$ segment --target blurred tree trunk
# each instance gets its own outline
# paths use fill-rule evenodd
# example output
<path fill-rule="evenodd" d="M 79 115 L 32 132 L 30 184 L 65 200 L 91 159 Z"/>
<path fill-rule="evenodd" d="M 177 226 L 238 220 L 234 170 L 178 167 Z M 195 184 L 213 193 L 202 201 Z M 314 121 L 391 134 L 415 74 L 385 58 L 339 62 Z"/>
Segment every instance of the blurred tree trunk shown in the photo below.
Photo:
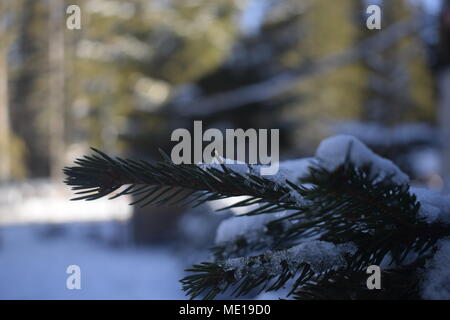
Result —
<path fill-rule="evenodd" d="M 186 208 L 174 206 L 174 207 L 165 206 L 159 207 L 154 205 L 150 205 L 143 208 L 138 207 L 134 208 L 133 215 L 131 222 L 134 242 L 138 245 L 149 245 L 161 242 L 169 241 L 175 239 L 177 235 L 179 219 L 186 210 Z"/>
<path fill-rule="evenodd" d="M 60 180 L 62 176 L 62 169 L 64 165 L 64 150 L 65 146 L 64 139 L 65 134 L 64 82 L 65 78 L 64 73 L 64 30 L 66 26 L 64 19 L 64 0 L 48 1 L 49 9 L 49 33 L 49 103 L 49 143 L 50 165 L 50 177 L 56 180 Z"/>
<path fill-rule="evenodd" d="M 8 45 L 6 25 L 7 7 L 8 2 L 3 0 L 0 4 L 0 181 L 11 179 L 11 173 L 10 154 L 11 150 L 10 145 L 10 123 L 9 106 L 8 83 L 8 65 L 7 61 L 8 57 Z"/>
<path fill-rule="evenodd" d="M 153 205 L 149 205 L 142 208 L 138 206 L 134 207 L 131 223 L 133 234 L 133 239 L 136 244 L 141 245 L 148 245 L 160 242 L 169 241 L 174 239 L 177 237 L 179 220 L 182 214 L 184 214 L 187 208 L 181 205 L 169 206 L 165 205 L 161 206 Z M 173 200 L 181 200 L 185 194 L 183 191 L 180 195 L 176 196 Z M 138 200 L 139 196 L 132 200 Z M 169 191 L 170 194 L 175 191 Z"/>

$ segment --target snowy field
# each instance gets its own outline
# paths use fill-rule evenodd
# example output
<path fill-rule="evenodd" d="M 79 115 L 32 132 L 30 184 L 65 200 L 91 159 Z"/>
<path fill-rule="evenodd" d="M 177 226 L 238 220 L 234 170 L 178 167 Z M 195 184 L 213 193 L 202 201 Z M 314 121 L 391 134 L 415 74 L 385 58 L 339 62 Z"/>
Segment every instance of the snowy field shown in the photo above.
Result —
<path fill-rule="evenodd" d="M 93 223 L 82 223 L 6 226 L 0 226 L 0 299 L 183 299 L 184 295 L 178 281 L 183 275 L 184 265 L 171 250 L 163 247 L 147 248 L 136 248 L 126 245 L 127 232 L 126 223 L 120 222 L 97 222 Z M 66 285 L 66 267 L 74 264 L 81 267 L 81 290 L 67 290 Z"/>
<path fill-rule="evenodd" d="M 129 198 L 125 196 L 120 198 L 113 202 L 106 199 L 100 199 L 94 202 L 78 201 L 69 201 L 74 197 L 74 193 L 66 186 L 62 182 L 58 183 L 51 182 L 47 180 L 30 180 L 30 181 L 7 184 L 0 184 L 0 225 L 10 225 L 36 223 L 56 223 L 79 222 L 121 220 L 121 221 L 128 220 L 132 214 L 132 207 L 128 205 L 131 202 Z"/>
<path fill-rule="evenodd" d="M 66 186 L 42 180 L 25 182 L 0 186 L 0 299 L 179 299 L 184 297 L 178 280 L 183 277 L 183 270 L 185 266 L 173 251 L 164 247 L 136 248 L 131 245 L 128 223 L 132 208 L 128 205 L 129 199 L 125 197 L 114 202 L 104 199 L 94 202 L 72 202 L 68 200 L 74 195 Z M 70 290 L 66 288 L 67 275 L 66 270 L 69 265 L 78 265 L 81 269 L 81 290 Z"/>

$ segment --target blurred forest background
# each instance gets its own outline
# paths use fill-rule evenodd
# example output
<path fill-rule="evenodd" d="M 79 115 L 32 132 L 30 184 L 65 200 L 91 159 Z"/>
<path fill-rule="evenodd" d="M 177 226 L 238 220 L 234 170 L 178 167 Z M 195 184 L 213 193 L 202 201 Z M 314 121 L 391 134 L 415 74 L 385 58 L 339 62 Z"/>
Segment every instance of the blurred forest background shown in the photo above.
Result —
<path fill-rule="evenodd" d="M 158 208 L 132 209 L 120 203 L 79 205 L 67 202 L 70 195 L 62 183 L 62 168 L 89 151 L 92 146 L 112 154 L 147 159 L 159 159 L 158 148 L 169 151 L 171 147 L 170 136 L 175 128 L 191 128 L 194 120 L 203 120 L 204 128 L 279 128 L 281 159 L 310 156 L 323 138 L 340 132 L 355 135 L 383 156 L 390 158 L 412 177 L 413 183 L 443 190 L 450 175 L 450 1 L 428 0 L 213 0 L 141 0 L 127 1 L 105 0 L 0 0 L 0 189 L 0 223 L 11 224 L 39 222 L 47 224 L 37 233 L 55 237 L 62 228 L 55 223 L 85 220 L 122 220 L 121 224 L 107 237 L 110 242 L 127 241 L 139 244 L 153 244 L 184 236 L 190 245 L 204 247 L 221 217 L 182 208 Z M 372 3 L 382 7 L 382 30 L 369 30 L 366 26 L 367 8 Z M 66 7 L 77 4 L 81 9 L 81 29 L 69 30 L 66 26 Z M 8 281 L 1 289 L 0 297 L 40 297 L 22 292 L 8 294 Z M 11 270 L 17 265 L 17 249 L 11 251 Z M 0 281 L 7 281 L 8 276 L 0 274 Z M 3 234 L 17 234 L 5 228 Z"/>

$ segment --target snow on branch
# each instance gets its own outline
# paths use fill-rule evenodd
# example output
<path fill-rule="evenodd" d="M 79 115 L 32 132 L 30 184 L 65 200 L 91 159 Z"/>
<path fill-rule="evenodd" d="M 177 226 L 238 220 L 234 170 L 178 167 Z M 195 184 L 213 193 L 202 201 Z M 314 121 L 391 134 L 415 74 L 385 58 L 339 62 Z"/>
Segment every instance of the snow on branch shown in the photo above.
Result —
<path fill-rule="evenodd" d="M 113 194 L 112 199 L 127 194 L 135 195 L 138 203 L 172 204 L 181 201 L 174 196 L 188 190 L 182 200 L 199 203 L 241 196 L 247 196 L 223 209 L 247 208 L 243 215 L 224 221 L 219 228 L 216 240 L 219 252 L 216 256 L 216 262 L 204 262 L 188 269 L 191 273 L 182 280 L 183 288 L 190 297 L 214 298 L 218 294 L 233 288 L 233 295 L 242 296 L 258 288 L 262 290 L 278 290 L 288 284 L 295 297 L 301 297 L 303 285 L 310 291 L 324 284 L 327 275 L 345 285 L 349 281 L 356 281 L 353 285 L 359 286 L 360 276 L 368 265 L 390 261 L 392 269 L 385 270 L 391 279 L 403 280 L 396 273 L 396 267 L 408 268 L 408 277 L 415 279 L 418 268 L 438 250 L 442 250 L 426 279 L 436 279 L 422 289 L 425 295 L 448 276 L 438 265 L 447 255 L 444 239 L 450 237 L 450 200 L 448 196 L 416 188 L 410 189 L 408 176 L 392 162 L 375 154 L 355 137 L 340 135 L 326 139 L 320 144 L 314 157 L 288 161 L 280 164 L 280 171 L 274 176 L 262 176 L 251 166 L 240 164 L 233 168 L 228 163 L 193 165 L 175 165 L 169 160 L 155 163 L 110 157 L 100 151 L 76 161 L 77 166 L 65 168 L 66 182 L 80 195 L 77 199 L 93 200 Z M 406 287 L 393 281 L 389 293 L 394 295 L 403 294 Z M 349 277 L 340 277 L 345 270 Z M 440 292 L 447 292 L 445 285 Z"/>
<path fill-rule="evenodd" d="M 204 299 L 213 299 L 217 294 L 231 291 L 231 295 L 242 296 L 256 289 L 268 291 L 281 289 L 288 282 L 293 282 L 290 293 L 313 278 L 316 278 L 333 270 L 341 269 L 347 266 L 346 256 L 352 254 L 355 250 L 354 246 L 350 244 L 337 245 L 322 241 L 310 241 L 284 250 L 268 251 L 260 255 L 230 259 L 217 263 L 203 263 L 187 270 L 196 273 L 182 279 L 183 288 L 192 299 L 202 295 Z"/>
<path fill-rule="evenodd" d="M 316 157 L 320 160 L 320 164 L 322 165 L 330 171 L 334 171 L 348 160 L 353 163 L 356 167 L 362 167 L 370 164 L 372 176 L 377 178 L 373 181 L 376 182 L 389 180 L 398 185 L 405 185 L 409 183 L 409 177 L 404 173 L 391 161 L 381 157 L 374 153 L 355 137 L 346 135 L 341 135 L 329 138 L 321 142 L 316 152 Z"/>

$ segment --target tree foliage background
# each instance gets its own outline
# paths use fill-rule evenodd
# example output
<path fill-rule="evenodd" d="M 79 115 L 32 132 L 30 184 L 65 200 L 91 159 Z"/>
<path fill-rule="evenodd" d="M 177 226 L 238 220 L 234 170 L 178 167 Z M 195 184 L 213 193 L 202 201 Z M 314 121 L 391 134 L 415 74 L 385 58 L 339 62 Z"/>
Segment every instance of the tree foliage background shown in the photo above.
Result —
<path fill-rule="evenodd" d="M 367 1 L 343 0 L 332 6 L 326 1 L 265 1 L 259 4 L 253 1 L 140 1 L 86 0 L 71 2 L 81 7 L 81 30 L 68 30 L 63 20 L 60 28 L 64 35 L 64 105 L 59 107 L 66 125 L 61 137 L 68 153 L 76 147 L 86 150 L 88 145 L 130 152 L 150 152 L 153 141 L 165 141 L 173 128 L 200 118 L 212 125 L 219 122 L 238 127 L 279 127 L 291 131 L 286 137 L 285 146 L 290 153 L 307 145 L 313 146 L 329 133 L 326 120 L 336 119 L 373 121 L 391 126 L 406 121 L 425 121 L 432 123 L 435 117 L 435 89 L 427 58 L 429 54 L 420 33 L 414 32 L 400 39 L 381 52 L 375 50 L 365 59 L 359 59 L 328 71 L 321 75 L 299 80 L 294 77 L 289 90 L 268 99 L 257 99 L 217 111 L 213 102 L 198 113 L 195 106 L 200 99 L 241 88 L 305 68 L 320 59 L 350 48 L 381 31 L 369 30 L 365 27 Z M 48 76 L 55 71 L 49 60 L 49 43 L 58 30 L 52 30 L 48 22 L 53 1 L 21 1 L 4 1 L 1 14 L 4 25 L 7 70 L 1 70 L 9 85 L 7 101 L 10 125 L 11 143 L 7 153 L 12 157 L 10 177 L 44 177 L 50 174 L 51 158 L 48 144 L 51 126 L 49 85 Z M 417 19 L 420 9 L 403 0 L 383 4 L 383 30 L 404 19 Z M 190 103 L 179 104 L 181 109 L 171 108 L 178 100 L 185 101 L 191 99 Z"/>

